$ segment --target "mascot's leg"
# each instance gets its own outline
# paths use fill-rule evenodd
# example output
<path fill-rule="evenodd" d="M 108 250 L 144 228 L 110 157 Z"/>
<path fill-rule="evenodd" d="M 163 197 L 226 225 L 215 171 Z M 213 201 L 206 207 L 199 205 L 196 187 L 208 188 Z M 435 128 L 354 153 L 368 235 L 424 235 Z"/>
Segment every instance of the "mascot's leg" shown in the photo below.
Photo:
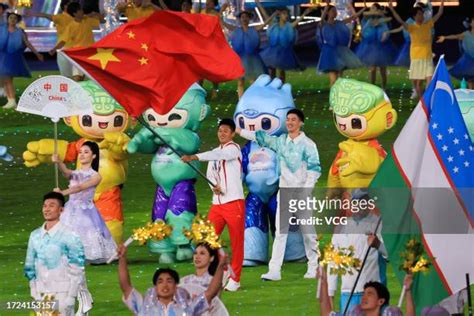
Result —
<path fill-rule="evenodd" d="M 99 211 L 113 238 L 117 245 L 120 245 L 123 241 L 123 205 L 121 197 L 121 189 L 118 187 L 113 187 L 111 190 L 101 193 L 98 199 L 94 201 L 95 204 Z"/>
<path fill-rule="evenodd" d="M 159 241 L 149 240 L 147 244 L 148 248 L 150 252 L 160 254 L 159 263 L 166 264 L 174 263 L 176 259 L 176 246 L 172 242 L 169 237 Z M 152 212 L 152 221 L 161 220 L 166 221 L 165 217 L 168 209 L 169 198 L 164 191 L 162 187 L 158 185 L 155 193 L 155 197 Z"/>
<path fill-rule="evenodd" d="M 306 261 L 306 255 L 304 245 L 303 237 L 300 231 L 297 226 L 290 226 L 286 245 L 285 252 L 284 261 Z M 272 236 L 274 236 L 275 230 L 275 221 L 280 219 L 275 219 L 277 207 L 277 194 L 274 194 L 270 199 L 267 206 L 269 211 L 269 215 L 271 228 Z"/>
<path fill-rule="evenodd" d="M 166 215 L 166 222 L 173 227 L 172 235 L 170 237 L 171 241 L 177 248 L 176 259 L 179 261 L 191 260 L 193 256 L 193 251 L 189 240 L 185 236 L 183 232 L 183 228 L 190 230 L 197 211 L 197 203 L 195 190 L 194 186 L 195 180 L 191 180 L 185 180 L 181 181 L 174 186 L 168 205 L 168 211 Z"/>
<path fill-rule="evenodd" d="M 245 212 L 246 212 L 244 246 L 244 259 L 243 266 L 254 266 L 268 262 L 268 223 L 264 211 L 264 205 L 258 196 L 252 193 L 249 193 L 246 199 Z"/>

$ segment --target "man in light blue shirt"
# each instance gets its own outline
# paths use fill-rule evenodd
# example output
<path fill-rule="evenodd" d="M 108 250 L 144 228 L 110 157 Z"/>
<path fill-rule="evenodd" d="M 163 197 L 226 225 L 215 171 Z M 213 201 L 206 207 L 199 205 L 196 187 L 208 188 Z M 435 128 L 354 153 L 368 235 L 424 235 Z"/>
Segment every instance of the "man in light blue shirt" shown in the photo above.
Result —
<path fill-rule="evenodd" d="M 236 132 L 240 134 L 240 136 L 249 140 L 256 140 L 260 146 L 269 148 L 276 152 L 278 159 L 280 171 L 279 185 L 280 189 L 297 189 L 293 192 L 298 193 L 298 191 L 310 193 L 314 187 L 321 174 L 321 168 L 318 151 L 315 143 L 302 132 L 301 129 L 304 123 L 304 115 L 302 111 L 298 109 L 293 109 L 287 112 L 286 125 L 288 132 L 277 137 L 268 135 L 263 131 L 254 132 L 237 128 Z M 282 201 L 281 190 L 279 192 L 279 202 L 276 217 L 276 229 L 272 251 L 272 256 L 269 265 L 269 272 L 260 276 L 265 280 L 277 281 L 281 279 L 281 268 L 283 261 L 286 243 L 288 235 L 287 231 L 289 224 L 286 220 L 289 214 L 282 214 L 280 205 Z M 303 278 L 316 278 L 317 258 L 316 252 L 317 242 L 315 230 L 311 224 L 299 225 L 303 235 L 306 255 L 308 259 L 308 269 Z M 292 215 L 302 219 L 308 219 L 312 216 L 312 212 L 308 210 L 300 210 Z"/>
<path fill-rule="evenodd" d="M 83 245 L 79 237 L 73 232 L 71 228 L 63 224 L 59 220 L 64 204 L 64 197 L 61 193 L 51 192 L 44 196 L 42 212 L 46 222 L 39 228 L 33 231 L 30 235 L 24 269 L 25 275 L 28 279 L 30 284 L 31 296 L 36 300 L 42 300 L 45 295 L 53 295 L 59 304 L 58 308 L 61 315 L 65 316 L 74 315 L 74 309 L 76 298 L 81 287 L 85 282 L 84 265 L 85 267 L 85 258 Z"/>

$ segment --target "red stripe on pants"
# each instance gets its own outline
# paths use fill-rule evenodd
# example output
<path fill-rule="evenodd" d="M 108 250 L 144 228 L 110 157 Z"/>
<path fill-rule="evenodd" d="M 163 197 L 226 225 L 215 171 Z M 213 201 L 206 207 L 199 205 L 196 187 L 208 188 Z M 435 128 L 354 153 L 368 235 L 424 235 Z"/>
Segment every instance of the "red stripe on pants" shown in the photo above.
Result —
<path fill-rule="evenodd" d="M 241 274 L 244 255 L 244 241 L 245 219 L 245 203 L 243 199 L 221 204 L 213 204 L 210 209 L 208 218 L 214 225 L 216 234 L 221 235 L 226 223 L 229 231 L 232 255 L 231 265 L 236 277 L 234 281 L 239 282 Z"/>

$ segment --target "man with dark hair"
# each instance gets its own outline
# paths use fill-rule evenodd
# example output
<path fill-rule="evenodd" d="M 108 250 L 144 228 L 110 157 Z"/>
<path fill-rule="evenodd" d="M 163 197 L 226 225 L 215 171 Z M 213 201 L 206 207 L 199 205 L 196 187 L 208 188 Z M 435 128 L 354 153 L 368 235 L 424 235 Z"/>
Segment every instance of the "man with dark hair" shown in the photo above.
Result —
<path fill-rule="evenodd" d="M 166 273 L 170 275 L 174 280 L 176 284 L 179 284 L 180 278 L 178 273 L 174 270 L 170 268 L 158 268 L 160 269 L 156 270 L 154 275 L 153 276 L 153 284 L 156 285 L 158 279 L 161 274 Z"/>
<path fill-rule="evenodd" d="M 75 301 L 79 291 L 83 291 L 89 295 L 85 287 L 85 274 L 84 270 L 85 262 L 84 248 L 80 239 L 70 228 L 60 222 L 60 217 L 65 201 L 64 196 L 57 192 L 50 192 L 43 196 L 43 216 L 46 222 L 39 228 L 33 231 L 30 235 L 24 269 L 25 276 L 29 279 L 31 295 L 35 300 L 42 300 L 45 295 L 53 295 L 60 305 L 54 307 L 59 310 L 61 315 L 74 315 Z M 85 308 L 81 308 L 83 313 L 87 312 L 91 306 Z"/>
<path fill-rule="evenodd" d="M 232 252 L 232 268 L 235 274 L 230 279 L 225 289 L 229 291 L 237 291 L 240 287 L 240 277 L 243 263 L 244 253 L 245 207 L 242 180 L 242 157 L 240 146 L 233 141 L 235 134 L 236 126 L 233 120 L 228 117 L 219 121 L 218 132 L 219 147 L 209 151 L 190 156 L 182 156 L 183 162 L 189 162 L 193 160 L 208 161 L 207 176 L 214 185 L 212 188 L 214 194 L 211 208 L 209 212 L 208 218 L 215 226 L 216 234 L 220 235 L 226 224 L 228 227 Z"/>
<path fill-rule="evenodd" d="M 178 287 L 179 281 L 179 275 L 175 270 L 167 268 L 158 269 L 153 276 L 153 283 L 154 287 L 148 289 L 144 297 L 132 286 L 128 269 L 126 257 L 126 248 L 123 244 L 118 249 L 119 263 L 118 269 L 120 286 L 123 293 L 123 301 L 132 312 L 136 315 L 154 315 L 158 316 L 171 315 L 179 316 L 190 315 L 200 315 L 204 312 L 209 309 L 212 299 L 217 296 L 221 288 L 224 268 L 226 264 L 227 257 L 223 256 L 219 258 L 219 263 L 215 273 L 209 286 L 202 294 L 192 299 L 187 291 Z"/>
<path fill-rule="evenodd" d="M 237 128 L 236 132 L 242 137 L 251 140 L 257 141 L 260 146 L 269 148 L 277 153 L 280 170 L 280 176 L 279 185 L 280 189 L 284 188 L 284 195 L 288 196 L 290 191 L 304 199 L 311 193 L 321 173 L 321 168 L 318 151 L 315 143 L 301 131 L 304 123 L 304 113 L 298 109 L 292 109 L 287 112 L 286 125 L 288 133 L 284 133 L 279 136 L 270 136 L 263 130 L 255 132 Z M 311 218 L 312 214 L 311 210 L 299 210 L 290 216 L 287 210 L 281 211 L 281 189 L 278 194 L 278 204 L 275 223 L 276 227 L 271 259 L 269 263 L 269 271 L 261 276 L 262 280 L 277 281 L 281 280 L 281 268 L 283 261 L 288 234 L 289 224 L 294 224 L 291 219 L 296 217 L 305 220 Z M 299 225 L 303 235 L 305 250 L 308 261 L 308 267 L 304 278 L 315 278 L 318 264 L 316 252 L 317 240 L 313 225 L 306 225 Z"/>
<path fill-rule="evenodd" d="M 367 282 L 364 286 L 363 296 L 360 304 L 352 306 L 348 311 L 347 315 L 365 315 L 378 316 L 382 315 L 382 310 L 389 306 L 390 298 L 390 294 L 387 288 L 381 283 L 372 281 L 374 282 Z M 327 274 L 324 270 L 320 275 L 320 294 L 319 298 L 320 302 L 320 316 L 327 316 L 331 315 L 338 316 L 343 314 L 343 310 L 339 313 L 335 313 L 331 311 L 331 301 L 328 292 Z M 416 316 L 412 313 L 414 309 L 410 303 L 411 301 L 407 301 L 407 316 Z M 390 307 L 391 311 L 390 315 L 401 315 L 401 311 L 397 308 Z M 405 280 L 407 290 L 409 291 L 411 287 L 411 279 L 409 280 Z"/>

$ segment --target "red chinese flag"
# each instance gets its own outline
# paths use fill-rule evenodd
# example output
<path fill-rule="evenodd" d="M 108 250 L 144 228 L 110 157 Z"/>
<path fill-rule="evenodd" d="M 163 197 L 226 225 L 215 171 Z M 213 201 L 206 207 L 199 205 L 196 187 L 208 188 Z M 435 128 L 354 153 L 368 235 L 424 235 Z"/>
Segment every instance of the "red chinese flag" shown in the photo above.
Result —
<path fill-rule="evenodd" d="M 244 76 L 244 71 L 239 56 L 231 49 L 226 40 L 217 17 L 200 14 L 190 14 L 167 11 L 158 11 L 145 19 L 140 19 L 125 24 L 90 47 L 70 49 L 63 52 L 75 65 L 80 67 L 87 75 L 99 84 L 126 109 L 129 114 L 136 117 L 149 107 L 161 114 L 165 114 L 175 105 L 190 86 L 198 80 L 205 79 L 214 82 L 228 81 Z"/>

